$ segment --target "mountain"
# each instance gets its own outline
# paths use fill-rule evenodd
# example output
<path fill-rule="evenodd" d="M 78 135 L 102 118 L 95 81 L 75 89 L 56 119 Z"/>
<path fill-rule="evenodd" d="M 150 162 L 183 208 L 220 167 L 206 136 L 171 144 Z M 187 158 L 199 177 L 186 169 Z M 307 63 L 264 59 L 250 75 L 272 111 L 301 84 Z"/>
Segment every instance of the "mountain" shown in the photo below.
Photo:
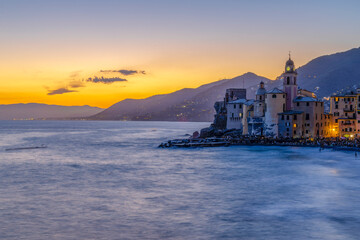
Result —
<path fill-rule="evenodd" d="M 244 87 L 248 89 L 247 97 L 250 98 L 254 97 L 259 83 L 263 81 L 267 84 L 271 84 L 271 80 L 257 75 L 253 73 L 245 73 L 247 74 L 230 79 L 226 79 L 203 85 L 197 88 L 186 88 L 169 94 L 157 95 L 144 99 L 127 99 L 117 103 L 100 113 L 90 117 L 89 119 L 98 120 L 156 120 L 179 121 L 212 121 L 214 113 L 214 109 L 213 107 L 215 102 L 223 99 L 226 88 L 240 88 Z"/>
<path fill-rule="evenodd" d="M 274 87 L 281 87 L 282 83 L 280 80 L 272 81 L 268 79 L 257 75 L 253 73 L 248 73 L 231 79 L 226 79 L 207 84 L 194 89 L 187 88 L 168 94 L 154 96 L 144 99 L 127 99 L 117 103 L 100 113 L 90 117 L 89 119 L 100 120 L 156 120 L 179 121 L 212 121 L 214 113 L 213 104 L 218 101 L 223 99 L 226 88 L 247 88 L 247 98 L 254 98 L 259 82 L 264 80 L 266 89 L 271 89 Z M 348 51 L 319 57 L 298 68 L 298 81 L 299 87 L 316 92 L 319 98 L 327 97 L 336 92 L 348 88 L 353 88 L 354 84 L 360 86 L 360 48 L 355 48 Z"/>
<path fill-rule="evenodd" d="M 81 118 L 90 116 L 98 113 L 104 110 L 100 108 L 87 106 L 70 106 L 50 105 L 34 103 L 30 103 L 26 104 L 20 104 L 0 105 L 0 120 L 11 120 L 15 119 L 19 120 L 24 119 L 62 119 Z"/>
<path fill-rule="evenodd" d="M 351 88 L 355 85 L 360 86 L 360 48 L 355 48 L 348 51 L 324 56 L 319 57 L 314 59 L 302 67 L 298 68 L 298 84 L 303 88 L 312 91 L 316 91 L 317 95 L 321 97 L 326 97 L 331 95 L 346 88 Z"/>

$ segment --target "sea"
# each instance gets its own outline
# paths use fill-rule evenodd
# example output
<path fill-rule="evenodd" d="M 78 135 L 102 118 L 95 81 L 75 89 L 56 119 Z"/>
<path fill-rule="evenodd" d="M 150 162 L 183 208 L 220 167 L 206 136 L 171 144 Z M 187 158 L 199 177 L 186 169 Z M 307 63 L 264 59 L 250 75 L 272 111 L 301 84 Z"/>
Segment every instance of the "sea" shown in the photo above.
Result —
<path fill-rule="evenodd" d="M 186 138 L 195 131 L 207 127 L 210 123 L 164 122 L 82 121 L 0 121 L 0 239 L 47 239 L 87 239 L 237 239 L 360 239 L 360 157 L 354 153 L 310 148 L 271 146 L 237 146 L 206 148 L 167 149 L 157 148 L 160 143 L 169 139 Z M 47 148 L 18 149 L 43 146 Z"/>

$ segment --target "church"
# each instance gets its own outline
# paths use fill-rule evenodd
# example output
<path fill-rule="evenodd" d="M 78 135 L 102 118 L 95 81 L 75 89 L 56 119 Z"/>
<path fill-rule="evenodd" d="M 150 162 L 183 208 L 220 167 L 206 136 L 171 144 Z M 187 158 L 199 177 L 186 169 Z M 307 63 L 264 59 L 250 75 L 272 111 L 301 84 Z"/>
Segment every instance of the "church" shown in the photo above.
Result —
<path fill-rule="evenodd" d="M 243 135 L 249 135 L 275 137 L 302 138 L 331 137 L 332 121 L 332 115 L 324 112 L 324 103 L 316 97 L 315 93 L 299 88 L 297 84 L 297 73 L 294 62 L 289 53 L 289 58 L 285 64 L 285 70 L 281 76 L 282 82 L 282 88 L 275 88 L 268 90 L 263 82 L 260 82 L 258 90 L 256 92 L 256 99 L 246 99 L 246 89 L 228 89 L 225 96 L 223 104 L 226 115 L 226 129 L 237 129 L 241 131 Z"/>

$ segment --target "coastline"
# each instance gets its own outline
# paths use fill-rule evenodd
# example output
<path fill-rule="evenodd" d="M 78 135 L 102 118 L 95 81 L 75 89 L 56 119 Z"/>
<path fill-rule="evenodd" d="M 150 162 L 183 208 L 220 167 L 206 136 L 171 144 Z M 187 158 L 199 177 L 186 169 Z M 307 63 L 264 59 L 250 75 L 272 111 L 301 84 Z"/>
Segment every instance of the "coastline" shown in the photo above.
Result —
<path fill-rule="evenodd" d="M 319 148 L 319 151 L 326 149 L 331 149 L 335 151 L 347 151 L 360 152 L 360 147 L 353 140 L 352 142 L 348 141 L 346 143 L 343 141 L 318 140 L 314 141 L 302 139 L 303 140 L 283 139 L 243 139 L 209 138 L 200 139 L 202 138 L 197 138 L 191 139 L 176 139 L 161 143 L 158 147 L 161 148 L 185 148 L 208 147 L 218 147 L 241 146 L 272 146 L 295 147 L 304 147 Z"/>

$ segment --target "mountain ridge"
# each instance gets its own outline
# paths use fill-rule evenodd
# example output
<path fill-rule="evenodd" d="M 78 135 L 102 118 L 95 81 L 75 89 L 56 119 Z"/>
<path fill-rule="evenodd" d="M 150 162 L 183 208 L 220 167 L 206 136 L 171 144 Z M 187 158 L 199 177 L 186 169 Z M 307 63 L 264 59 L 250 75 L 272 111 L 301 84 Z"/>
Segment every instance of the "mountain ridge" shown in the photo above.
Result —
<path fill-rule="evenodd" d="M 281 87 L 282 84 L 280 80 L 271 80 L 267 78 L 259 76 L 252 72 L 248 72 L 244 74 L 230 79 L 224 79 L 202 85 L 196 88 L 185 88 L 168 94 L 156 95 L 145 99 L 139 99 L 133 100 L 129 106 L 126 106 L 129 102 L 125 100 L 118 102 L 102 112 L 88 118 L 95 120 L 156 120 L 179 121 L 212 121 L 214 112 L 213 104 L 223 98 L 226 88 L 241 88 L 244 86 L 247 90 L 247 98 L 254 98 L 257 87 L 260 81 L 265 81 L 265 87 L 269 90 L 275 87 Z M 327 97 L 334 93 L 345 90 L 343 88 L 351 88 L 355 84 L 360 85 L 360 47 L 343 52 L 339 52 L 332 54 L 324 55 L 313 59 L 306 64 L 298 68 L 298 81 L 299 87 L 315 92 L 320 98 Z M 186 93 L 180 99 L 179 98 L 179 93 Z M 154 103 L 152 97 L 156 100 Z M 131 111 L 127 108 L 131 107 Z"/>
<path fill-rule="evenodd" d="M 88 105 L 78 106 L 67 106 L 50 104 L 38 103 L 15 103 L 17 104 L 0 105 L 0 120 L 18 120 L 29 119 L 33 120 L 48 119 L 66 119 L 85 118 L 92 115 L 96 114 L 104 110 L 104 109 L 96 107 L 92 107 Z"/>

